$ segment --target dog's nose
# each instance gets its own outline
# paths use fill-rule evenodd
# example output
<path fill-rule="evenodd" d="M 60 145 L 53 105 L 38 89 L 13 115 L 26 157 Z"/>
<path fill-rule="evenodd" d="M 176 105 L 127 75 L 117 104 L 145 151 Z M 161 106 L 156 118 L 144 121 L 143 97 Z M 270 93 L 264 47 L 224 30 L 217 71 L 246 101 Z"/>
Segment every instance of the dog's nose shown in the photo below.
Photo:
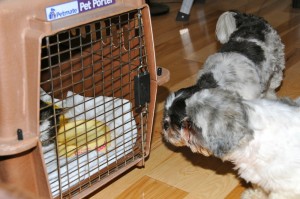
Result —
<path fill-rule="evenodd" d="M 165 131 L 169 129 L 170 126 L 168 121 L 164 121 L 163 123 L 163 127 Z"/>

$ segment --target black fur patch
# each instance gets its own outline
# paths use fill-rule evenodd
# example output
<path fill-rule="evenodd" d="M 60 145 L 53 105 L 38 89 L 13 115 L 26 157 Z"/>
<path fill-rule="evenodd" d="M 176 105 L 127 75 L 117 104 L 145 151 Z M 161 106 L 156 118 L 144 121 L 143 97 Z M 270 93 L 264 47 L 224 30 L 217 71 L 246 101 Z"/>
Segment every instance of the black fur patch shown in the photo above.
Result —
<path fill-rule="evenodd" d="M 262 18 L 260 17 L 249 14 L 241 13 L 237 11 L 232 11 L 236 13 L 236 15 L 234 15 L 234 17 L 236 21 L 237 31 L 233 32 L 233 33 L 230 38 L 231 39 L 241 37 L 239 38 L 252 39 L 257 39 L 264 42 L 265 40 L 265 36 L 270 30 L 268 26 L 268 22 Z"/>
<path fill-rule="evenodd" d="M 214 88 L 218 87 L 218 85 L 216 81 L 213 76 L 213 74 L 209 72 L 204 74 L 198 79 L 197 84 L 200 89 L 203 89 Z"/>
<path fill-rule="evenodd" d="M 186 116 L 185 106 L 186 108 L 185 100 L 190 97 L 196 92 L 200 90 L 200 89 L 197 85 L 193 85 L 193 86 L 185 88 L 183 88 L 175 92 L 175 100 L 173 101 L 171 106 L 167 112 L 166 115 L 169 115 L 171 122 L 172 125 L 176 125 L 179 129 L 181 127 L 181 123 Z"/>
<path fill-rule="evenodd" d="M 258 65 L 263 61 L 265 60 L 264 52 L 262 48 L 260 46 L 253 42 L 245 41 L 234 41 L 230 40 L 230 41 L 224 44 L 221 48 L 219 52 L 223 52 L 221 53 L 228 52 L 234 52 L 239 53 L 245 56 L 257 65 Z"/>

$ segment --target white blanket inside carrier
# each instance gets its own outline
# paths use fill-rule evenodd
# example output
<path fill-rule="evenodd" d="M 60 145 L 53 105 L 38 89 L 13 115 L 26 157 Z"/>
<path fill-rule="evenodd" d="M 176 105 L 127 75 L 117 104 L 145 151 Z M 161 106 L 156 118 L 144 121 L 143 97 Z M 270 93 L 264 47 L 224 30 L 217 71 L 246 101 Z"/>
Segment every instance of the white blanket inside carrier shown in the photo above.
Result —
<path fill-rule="evenodd" d="M 100 96 L 95 98 L 85 97 L 72 93 L 74 92 L 69 91 L 65 100 L 61 101 L 54 99 L 55 105 L 67 109 L 67 112 L 63 115 L 67 118 L 71 118 L 74 120 L 87 120 L 96 118 L 96 120 L 104 122 L 111 130 L 111 143 L 102 150 L 93 150 L 83 154 L 73 157 L 65 158 L 61 157 L 59 159 L 56 150 L 56 144 L 51 144 L 46 147 L 43 147 L 44 158 L 47 170 L 49 182 L 53 197 L 69 189 L 83 180 L 88 178 L 97 172 L 106 167 L 120 158 L 132 152 L 137 136 L 137 130 L 135 120 L 132 113 L 131 104 L 128 100 L 116 98 Z M 41 101 L 52 103 L 51 97 L 41 89 Z"/>

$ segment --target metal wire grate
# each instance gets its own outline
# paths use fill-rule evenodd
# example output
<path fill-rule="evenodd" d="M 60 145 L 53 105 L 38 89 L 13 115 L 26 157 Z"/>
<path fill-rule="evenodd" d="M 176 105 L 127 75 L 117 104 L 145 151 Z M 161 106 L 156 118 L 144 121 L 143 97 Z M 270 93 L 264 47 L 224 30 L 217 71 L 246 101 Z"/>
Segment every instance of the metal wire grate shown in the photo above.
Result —
<path fill-rule="evenodd" d="M 140 74 L 148 71 L 147 58 L 144 39 L 145 37 L 141 10 L 134 10 L 129 12 L 85 24 L 42 38 L 41 55 L 41 80 L 40 85 L 41 89 L 40 104 L 40 137 L 51 190 L 54 197 L 70 197 L 76 194 L 107 177 L 132 162 L 143 157 L 143 143 L 146 132 L 147 106 L 139 107 L 135 104 L 134 83 L 134 78 Z"/>

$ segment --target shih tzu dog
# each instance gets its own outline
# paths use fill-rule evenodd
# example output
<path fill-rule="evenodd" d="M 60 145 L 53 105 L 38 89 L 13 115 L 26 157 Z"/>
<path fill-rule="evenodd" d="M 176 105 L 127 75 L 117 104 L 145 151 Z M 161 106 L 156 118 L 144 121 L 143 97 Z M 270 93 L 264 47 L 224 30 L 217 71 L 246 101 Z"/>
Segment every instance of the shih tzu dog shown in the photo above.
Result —
<path fill-rule="evenodd" d="M 245 100 L 237 93 L 219 88 L 213 88 L 200 90 L 186 100 L 186 116 L 182 122 L 182 128 L 179 135 L 164 134 L 168 141 L 177 146 L 188 146 L 193 152 L 200 153 L 207 156 L 212 155 L 224 160 L 233 162 L 241 178 L 242 178 L 256 186 L 258 188 L 246 190 L 241 197 L 244 199 L 252 198 L 293 199 L 300 198 L 300 107 L 298 103 L 288 99 L 261 99 Z"/>
<path fill-rule="evenodd" d="M 244 99 L 252 99 L 265 97 L 268 98 L 276 98 L 275 89 L 280 86 L 282 79 L 285 62 L 284 55 L 284 47 L 278 34 L 264 19 L 250 14 L 246 14 L 235 11 L 229 11 L 222 14 L 217 21 L 216 30 L 217 39 L 223 44 L 218 52 L 208 57 L 204 65 L 202 70 L 200 70 L 198 80 L 196 84 L 190 87 L 181 89 L 169 95 L 165 103 L 163 122 L 163 132 L 166 137 L 180 136 L 180 132 L 182 128 L 182 122 L 186 115 L 185 108 L 185 100 L 195 93 L 203 89 L 214 88 L 222 88 L 230 91 L 239 93 Z"/>

